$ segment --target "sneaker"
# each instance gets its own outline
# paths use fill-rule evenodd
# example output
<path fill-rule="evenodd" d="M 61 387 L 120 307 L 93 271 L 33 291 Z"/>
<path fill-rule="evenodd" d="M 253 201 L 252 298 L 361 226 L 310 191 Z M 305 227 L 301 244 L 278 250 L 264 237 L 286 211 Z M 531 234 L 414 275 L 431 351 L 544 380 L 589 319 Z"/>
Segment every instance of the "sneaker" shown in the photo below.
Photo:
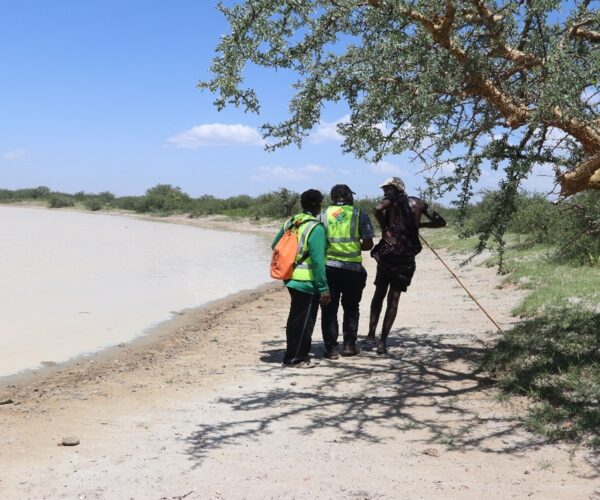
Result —
<path fill-rule="evenodd" d="M 337 348 L 330 348 L 325 351 L 324 357 L 327 359 L 334 360 L 339 359 L 339 354 Z"/>
<path fill-rule="evenodd" d="M 347 356 L 345 357 L 358 355 L 360 351 L 359 351 L 358 347 L 354 344 L 347 344 L 349 345 L 344 345 L 342 352 L 342 356 Z"/>

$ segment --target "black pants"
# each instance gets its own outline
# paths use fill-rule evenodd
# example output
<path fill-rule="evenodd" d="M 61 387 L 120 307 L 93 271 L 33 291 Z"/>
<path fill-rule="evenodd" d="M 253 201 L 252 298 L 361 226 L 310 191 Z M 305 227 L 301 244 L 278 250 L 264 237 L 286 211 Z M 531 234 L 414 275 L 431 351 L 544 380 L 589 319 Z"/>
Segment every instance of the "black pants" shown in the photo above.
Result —
<path fill-rule="evenodd" d="M 288 287 L 291 298 L 291 303 L 286 328 L 286 333 L 287 347 L 283 362 L 285 364 L 296 364 L 309 359 L 309 354 L 311 347 L 311 339 L 315 324 L 318 311 L 319 301 L 319 295 L 307 294 Z"/>
<path fill-rule="evenodd" d="M 337 318 L 340 301 L 343 309 L 343 341 L 345 345 L 354 345 L 357 339 L 359 320 L 359 305 L 366 282 L 367 276 L 366 271 L 361 272 L 326 266 L 327 279 L 331 296 L 330 304 L 321 306 L 322 317 L 321 322 L 324 343 L 326 350 L 335 348 L 338 344 L 339 327 Z"/>

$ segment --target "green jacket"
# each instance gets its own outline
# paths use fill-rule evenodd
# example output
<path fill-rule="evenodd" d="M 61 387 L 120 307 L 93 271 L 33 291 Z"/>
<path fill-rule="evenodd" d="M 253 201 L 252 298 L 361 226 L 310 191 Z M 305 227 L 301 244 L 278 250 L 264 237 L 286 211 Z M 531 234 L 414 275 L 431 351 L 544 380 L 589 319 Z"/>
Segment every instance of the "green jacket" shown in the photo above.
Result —
<path fill-rule="evenodd" d="M 310 233 L 307 241 L 308 245 L 309 256 L 308 260 L 311 266 L 313 281 L 301 281 L 292 279 L 284 281 L 285 286 L 289 287 L 304 293 L 320 295 L 329 291 L 326 278 L 325 265 L 325 257 L 327 242 L 325 229 L 321 223 L 314 227 Z M 282 225 L 272 244 L 273 249 L 284 233 L 284 226 Z"/>

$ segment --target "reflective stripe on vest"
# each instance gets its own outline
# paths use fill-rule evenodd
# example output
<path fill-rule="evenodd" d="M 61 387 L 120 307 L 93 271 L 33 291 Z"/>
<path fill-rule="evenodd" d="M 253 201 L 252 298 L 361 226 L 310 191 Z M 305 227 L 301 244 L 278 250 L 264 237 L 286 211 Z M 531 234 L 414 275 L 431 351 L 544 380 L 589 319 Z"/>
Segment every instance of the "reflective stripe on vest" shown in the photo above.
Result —
<path fill-rule="evenodd" d="M 361 246 L 359 232 L 359 224 L 360 210 L 349 205 L 331 206 L 321 213 L 321 219 L 326 229 L 327 233 L 328 247 L 326 256 L 327 260 L 333 260 L 345 262 L 362 263 Z"/>
<path fill-rule="evenodd" d="M 312 262 L 308 253 L 308 238 L 312 230 L 320 223 L 311 215 L 302 213 L 295 216 L 284 223 L 284 230 L 286 230 L 293 224 L 299 224 L 297 236 L 298 238 L 298 245 L 296 258 L 296 262 L 291 279 L 299 281 L 313 281 Z"/>

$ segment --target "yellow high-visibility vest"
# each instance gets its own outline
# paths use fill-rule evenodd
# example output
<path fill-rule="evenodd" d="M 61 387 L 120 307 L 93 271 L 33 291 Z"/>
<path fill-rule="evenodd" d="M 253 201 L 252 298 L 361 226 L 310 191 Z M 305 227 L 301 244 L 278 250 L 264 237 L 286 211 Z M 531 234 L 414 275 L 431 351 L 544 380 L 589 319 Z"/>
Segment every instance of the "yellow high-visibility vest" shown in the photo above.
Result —
<path fill-rule="evenodd" d="M 312 262 L 309 255 L 308 244 L 308 239 L 311 232 L 319 223 L 314 216 L 304 213 L 300 213 L 285 222 L 283 227 L 284 231 L 288 229 L 292 223 L 296 224 L 300 223 L 297 234 L 298 242 L 298 247 L 293 274 L 291 279 L 299 281 L 313 281 Z"/>
<path fill-rule="evenodd" d="M 361 246 L 359 232 L 359 226 L 360 210 L 350 205 L 343 205 L 341 206 L 330 206 L 321 213 L 321 219 L 325 227 L 327 234 L 328 246 L 326 255 L 326 259 L 344 262 L 358 263 L 362 263 Z"/>

